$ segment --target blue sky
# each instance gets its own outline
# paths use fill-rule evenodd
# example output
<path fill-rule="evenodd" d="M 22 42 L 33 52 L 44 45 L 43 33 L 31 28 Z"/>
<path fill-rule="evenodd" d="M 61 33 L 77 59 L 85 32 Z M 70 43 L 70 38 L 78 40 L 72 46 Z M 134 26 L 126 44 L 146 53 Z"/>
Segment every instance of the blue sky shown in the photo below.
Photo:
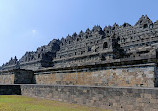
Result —
<path fill-rule="evenodd" d="M 121 25 L 125 22 L 127 22 L 134 25 L 143 14 L 147 14 L 151 20 L 155 22 L 158 18 L 158 0 L 0 0 L 0 64 L 7 62 L 10 58 L 16 55 L 19 59 L 23 55 L 24 55 L 26 51 L 35 51 L 37 47 L 48 44 L 52 39 L 60 39 L 61 37 L 65 37 L 69 34 L 71 35 L 75 32 L 79 33 L 81 29 L 84 31 L 88 28 L 92 29 L 93 26 L 98 24 L 103 28 L 107 25 L 113 25 L 115 22 Z"/>

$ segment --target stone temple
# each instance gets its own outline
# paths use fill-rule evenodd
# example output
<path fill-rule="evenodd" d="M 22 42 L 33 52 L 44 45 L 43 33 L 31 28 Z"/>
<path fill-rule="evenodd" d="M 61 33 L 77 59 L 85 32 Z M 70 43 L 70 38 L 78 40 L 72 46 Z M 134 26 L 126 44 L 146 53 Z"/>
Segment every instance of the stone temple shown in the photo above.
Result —
<path fill-rule="evenodd" d="M 36 70 L 48 67 L 58 68 L 73 67 L 96 65 L 106 64 L 111 66 L 116 63 L 117 64 L 132 64 L 148 62 L 156 62 L 157 57 L 158 41 L 158 21 L 153 23 L 147 16 L 142 16 L 134 26 L 129 25 L 131 24 L 125 23 L 120 26 L 116 23 L 112 26 L 105 26 L 103 30 L 100 26 L 94 26 L 92 30 L 88 29 L 84 32 L 82 31 L 78 34 L 74 33 L 72 36 L 68 35 L 67 37 L 60 40 L 53 40 L 47 45 L 40 47 L 34 52 L 26 52 L 24 56 L 19 60 L 15 57 L 1 67 L 2 70 L 7 70 L 17 68 L 23 69 Z"/>
<path fill-rule="evenodd" d="M 51 98 L 64 101 L 92 106 L 102 107 L 108 109 L 112 109 L 118 111 L 129 111 L 130 108 L 133 111 L 158 111 L 157 102 L 158 89 L 154 88 L 158 86 L 158 65 L 157 67 L 158 59 L 158 21 L 152 22 L 147 15 L 142 15 L 133 27 L 128 23 L 119 26 L 116 22 L 113 26 L 106 26 L 102 29 L 99 25 L 93 27 L 92 30 L 88 29 L 84 32 L 82 30 L 79 34 L 75 33 L 59 40 L 54 39 L 47 45 L 42 46 L 33 52 L 26 52 L 24 56 L 18 60 L 16 56 L 0 67 L 0 84 L 38 84 L 36 85 L 21 85 L 21 94 L 27 95 Z M 143 102 L 145 98 L 146 102 Z M 133 104 L 133 106 L 129 105 Z"/>

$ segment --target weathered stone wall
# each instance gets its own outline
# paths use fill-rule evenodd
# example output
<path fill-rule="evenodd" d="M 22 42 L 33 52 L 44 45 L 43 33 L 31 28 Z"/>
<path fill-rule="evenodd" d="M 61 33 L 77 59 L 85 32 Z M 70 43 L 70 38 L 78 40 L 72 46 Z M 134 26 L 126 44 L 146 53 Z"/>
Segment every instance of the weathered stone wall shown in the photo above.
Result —
<path fill-rule="evenodd" d="M 14 74 L 0 74 L 0 84 L 14 84 Z"/>
<path fill-rule="evenodd" d="M 33 71 L 18 69 L 14 69 L 16 70 L 2 71 L 0 73 L 0 84 L 33 84 L 35 82 L 34 78 Z"/>
<path fill-rule="evenodd" d="M 79 70 L 79 69 L 68 71 L 60 70 L 62 71 L 46 71 L 35 73 L 35 76 L 36 84 L 49 84 L 68 85 L 86 85 L 105 86 L 127 86 L 150 87 L 154 87 L 157 83 L 155 82 L 157 77 L 157 73 L 155 73 L 157 68 L 155 65 L 156 64 L 146 64 L 144 65 L 138 65 L 124 66 L 105 68 L 96 68 L 94 69 L 90 68 Z"/>
<path fill-rule="evenodd" d="M 113 87 L 104 87 L 90 86 L 92 87 L 86 86 L 62 86 L 44 85 L 21 85 L 21 91 L 22 95 L 33 97 L 40 97 L 49 99 L 54 100 L 72 103 L 86 105 L 95 107 L 99 107 L 107 109 L 111 109 L 114 111 L 157 111 L 158 109 L 158 105 L 157 107 L 158 101 L 158 89 L 154 88 L 127 88 L 119 87 L 121 88 Z"/>
<path fill-rule="evenodd" d="M 57 85 L 76 85 L 97 86 L 115 86 L 140 87 L 157 87 L 158 85 L 158 72 L 157 65 L 153 63 L 149 63 L 151 64 L 130 65 L 126 66 L 99 67 L 92 67 L 86 68 L 66 69 L 59 69 L 61 70 L 55 69 L 46 69 L 35 71 L 36 72 L 33 71 L 21 69 L 12 70 L 8 71 L 4 71 L 0 72 L 0 84 L 32 84 L 36 83 L 36 84 Z"/>
<path fill-rule="evenodd" d="M 42 67 L 40 61 L 35 61 L 37 62 L 33 62 L 22 64 L 21 62 L 20 67 L 20 69 L 33 70 L 38 70 L 40 66 L 41 67 Z"/>

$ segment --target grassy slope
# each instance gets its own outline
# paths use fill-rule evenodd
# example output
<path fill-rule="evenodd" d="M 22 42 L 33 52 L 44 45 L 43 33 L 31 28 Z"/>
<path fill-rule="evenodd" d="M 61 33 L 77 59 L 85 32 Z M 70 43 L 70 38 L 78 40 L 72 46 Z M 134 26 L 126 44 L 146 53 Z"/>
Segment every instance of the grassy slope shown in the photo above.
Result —
<path fill-rule="evenodd" d="M 2 95 L 4 96 L 0 96 L 0 111 L 108 111 L 106 110 L 105 110 L 97 108 L 90 107 L 73 104 L 70 104 L 61 102 L 46 100 L 42 99 L 32 98 L 21 96 L 8 96 L 8 95 L 6 96 Z"/>

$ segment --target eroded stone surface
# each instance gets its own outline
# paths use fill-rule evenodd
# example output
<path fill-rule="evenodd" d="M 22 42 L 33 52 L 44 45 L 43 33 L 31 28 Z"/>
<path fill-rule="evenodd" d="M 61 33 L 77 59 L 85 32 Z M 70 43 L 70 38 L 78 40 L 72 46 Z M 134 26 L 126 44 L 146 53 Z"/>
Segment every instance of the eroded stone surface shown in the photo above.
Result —
<path fill-rule="evenodd" d="M 69 72 L 70 71 L 64 72 L 54 72 L 48 71 L 47 73 L 43 72 L 35 73 L 35 79 L 37 84 L 42 84 L 67 85 L 87 85 L 94 86 L 92 85 L 99 86 L 125 86 L 136 87 L 134 86 L 143 87 L 154 87 L 155 83 L 156 85 L 155 78 L 155 71 L 156 67 L 154 66 L 148 66 L 140 67 L 142 66 L 136 67 L 132 67 L 132 66 L 130 67 L 122 67 L 113 69 L 109 69 L 95 70 L 91 71 L 87 69 L 83 71 L 79 71 Z"/>
<path fill-rule="evenodd" d="M 82 86 L 67 86 L 39 85 L 22 85 L 21 87 L 21 91 L 22 95 L 34 97 L 40 97 L 58 101 L 62 101 L 72 103 L 86 105 L 95 107 L 99 107 L 107 109 L 110 109 L 114 111 L 157 111 L 158 109 L 158 105 L 157 107 L 158 101 L 158 97 L 157 99 L 158 94 L 158 90 L 155 88 L 151 89 L 147 88 L 138 88 L 140 89 L 134 88 L 128 88 L 118 87 L 120 88 L 112 87 L 100 87 L 94 86 L 96 87 Z"/>
<path fill-rule="evenodd" d="M 35 82 L 34 77 L 33 73 L 34 75 L 33 71 L 26 70 L 22 69 L 24 70 L 20 69 L 13 69 L 15 70 L 3 71 L 1 72 L 0 70 L 0 84 L 34 84 Z"/>

